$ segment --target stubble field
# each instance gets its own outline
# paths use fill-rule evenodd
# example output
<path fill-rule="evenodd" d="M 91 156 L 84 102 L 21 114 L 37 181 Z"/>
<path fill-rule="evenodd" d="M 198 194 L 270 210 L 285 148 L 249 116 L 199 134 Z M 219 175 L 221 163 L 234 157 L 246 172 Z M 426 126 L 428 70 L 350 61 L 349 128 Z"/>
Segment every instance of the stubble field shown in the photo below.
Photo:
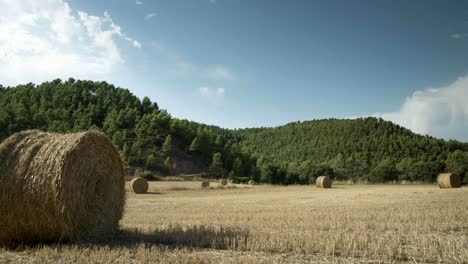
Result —
<path fill-rule="evenodd" d="M 218 188 L 215 182 L 212 189 L 200 189 L 200 182 L 151 182 L 150 193 L 142 195 L 128 194 L 125 216 L 121 222 L 122 231 L 115 236 L 99 238 L 94 241 L 70 244 L 26 245 L 13 248 L 0 248 L 0 263 L 31 263 L 402 263 L 468 263 L 468 188 L 442 190 L 433 185 L 336 185 L 331 189 L 318 189 L 313 186 L 290 186 L 286 187 L 233 185 L 227 188 Z"/>

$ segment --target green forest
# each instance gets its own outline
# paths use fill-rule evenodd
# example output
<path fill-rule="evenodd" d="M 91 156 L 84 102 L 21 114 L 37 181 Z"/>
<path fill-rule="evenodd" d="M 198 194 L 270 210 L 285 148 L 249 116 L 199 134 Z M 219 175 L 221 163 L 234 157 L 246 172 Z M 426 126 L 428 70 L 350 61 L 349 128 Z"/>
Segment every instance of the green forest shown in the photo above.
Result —
<path fill-rule="evenodd" d="M 108 83 L 77 80 L 71 78 L 65 81 L 59 79 L 37 85 L 31 83 L 14 87 L 0 87 L 0 141 L 17 132 L 28 129 L 37 129 L 54 132 L 74 132 L 98 129 L 108 135 L 119 149 L 127 166 L 139 167 L 168 176 L 178 160 L 190 160 L 205 172 L 207 176 L 219 178 L 231 178 L 237 181 L 253 180 L 273 184 L 308 184 L 320 175 L 329 175 L 338 180 L 359 182 L 415 181 L 432 182 L 440 172 L 447 171 L 457 172 L 468 182 L 468 144 L 452 140 L 447 141 L 417 134 L 390 122 L 375 118 L 317 120 L 291 123 L 281 127 L 230 130 L 175 118 L 146 97 L 141 100 L 126 89 L 116 87 Z"/>
<path fill-rule="evenodd" d="M 358 182 L 359 181 L 380 182 L 405 180 L 430 182 L 435 181 L 438 174 L 444 171 L 455 171 L 468 180 L 468 144 L 455 141 L 446 141 L 428 136 L 421 136 L 391 122 L 375 118 L 359 118 L 342 120 L 332 119 L 290 123 L 284 126 L 273 128 L 259 128 L 238 130 L 234 132 L 240 137 L 240 145 L 243 150 L 259 158 L 258 163 L 267 162 L 286 169 L 293 175 L 297 175 L 301 182 L 312 176 L 321 174 L 330 175 L 339 180 Z"/>

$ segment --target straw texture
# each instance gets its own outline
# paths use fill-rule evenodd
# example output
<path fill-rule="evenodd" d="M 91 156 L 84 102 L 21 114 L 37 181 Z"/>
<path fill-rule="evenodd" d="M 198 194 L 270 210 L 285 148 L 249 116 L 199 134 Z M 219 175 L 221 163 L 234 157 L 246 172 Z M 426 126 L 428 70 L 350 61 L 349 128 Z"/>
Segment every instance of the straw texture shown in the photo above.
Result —
<path fill-rule="evenodd" d="M 14 134 L 3 142 L 0 147 L 0 244 L 11 242 L 37 242 L 71 240 L 93 237 L 115 230 L 122 216 L 125 200 L 125 185 L 123 164 L 118 151 L 107 136 L 98 132 L 87 132 L 71 134 L 62 134 L 46 133 L 35 130 L 31 130 Z"/>
<path fill-rule="evenodd" d="M 331 188 L 332 184 L 332 181 L 330 177 L 326 176 L 319 176 L 316 180 L 316 187 L 321 188 Z"/>
<path fill-rule="evenodd" d="M 210 186 L 210 182 L 208 181 L 204 181 L 201 183 L 201 187 L 204 188 L 208 188 Z"/>
<path fill-rule="evenodd" d="M 137 177 L 135 178 L 129 182 L 129 190 L 137 194 L 142 194 L 147 193 L 149 185 L 148 184 L 147 180 L 141 177 Z"/>
<path fill-rule="evenodd" d="M 438 175 L 437 180 L 438 186 L 441 188 L 459 188 L 462 186 L 462 182 L 461 178 L 458 174 L 454 173 L 443 173 Z"/>
<path fill-rule="evenodd" d="M 227 179 L 223 179 L 221 180 L 220 180 L 219 184 L 222 186 L 226 186 L 228 183 Z"/>

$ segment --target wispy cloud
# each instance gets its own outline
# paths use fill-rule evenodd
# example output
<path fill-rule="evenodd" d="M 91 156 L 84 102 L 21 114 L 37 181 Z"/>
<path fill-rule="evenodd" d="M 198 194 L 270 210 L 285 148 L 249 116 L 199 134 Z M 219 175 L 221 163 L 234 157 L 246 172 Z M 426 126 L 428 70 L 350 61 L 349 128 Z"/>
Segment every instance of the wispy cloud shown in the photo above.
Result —
<path fill-rule="evenodd" d="M 228 66 L 220 64 L 210 65 L 201 65 L 188 61 L 176 51 L 160 42 L 155 40 L 152 40 L 149 45 L 154 51 L 158 52 L 160 57 L 167 62 L 163 70 L 165 75 L 178 80 L 182 80 L 182 79 L 203 84 L 208 84 L 198 88 L 199 94 L 206 99 L 217 104 L 221 103 L 225 93 L 225 88 L 213 88 L 213 86 L 218 87 L 223 87 L 236 81 L 238 78 L 234 72 Z"/>
<path fill-rule="evenodd" d="M 145 20 L 149 20 L 158 15 L 155 13 L 149 13 L 145 15 Z"/>
<path fill-rule="evenodd" d="M 199 87 L 199 91 L 201 95 L 201 96 L 208 100 L 211 103 L 219 106 L 223 104 L 224 100 L 225 93 L 225 89 L 223 88 Z"/>
<path fill-rule="evenodd" d="M 215 65 L 217 66 L 208 67 L 205 71 L 207 75 L 208 76 L 213 79 L 224 80 L 232 80 L 235 78 L 233 73 L 232 72 L 228 67 L 221 65 Z"/>
<path fill-rule="evenodd" d="M 141 48 L 141 44 L 136 40 L 129 37 L 123 33 L 120 26 L 115 23 L 107 12 L 102 16 L 96 16 L 80 11 L 73 10 L 67 2 L 59 0 L 10 1 L 0 0 L 3 13 L 0 21 L 0 79 L 3 84 L 11 85 L 28 82 L 39 82 L 56 78 L 66 78 L 71 77 L 89 79 L 98 78 L 111 73 L 118 64 L 125 63 L 118 45 L 118 39 L 123 39 L 136 48 Z M 44 62 L 47 62 L 47 67 L 44 67 Z"/>
<path fill-rule="evenodd" d="M 143 2 L 138 0 L 136 0 L 135 4 L 136 2 L 136 5 L 143 5 Z"/>
<path fill-rule="evenodd" d="M 454 33 L 456 34 L 452 34 L 451 37 L 455 39 L 462 39 L 468 37 L 468 33 Z"/>
<path fill-rule="evenodd" d="M 224 96 L 225 91 L 224 88 L 214 88 L 204 87 L 200 87 L 200 89 L 199 90 L 202 96 L 210 97 L 211 96 L 215 96 L 219 97 L 220 96 Z"/>
<path fill-rule="evenodd" d="M 417 133 L 424 134 L 429 134 L 438 137 L 468 141 L 468 75 L 467 75 L 446 86 L 434 89 L 429 89 L 415 92 L 412 96 L 406 98 L 399 111 L 395 112 L 374 114 L 384 119 L 389 120 L 408 128 Z"/>
<path fill-rule="evenodd" d="M 214 4 L 218 1 L 216 0 L 208 0 L 210 1 L 210 3 Z"/>

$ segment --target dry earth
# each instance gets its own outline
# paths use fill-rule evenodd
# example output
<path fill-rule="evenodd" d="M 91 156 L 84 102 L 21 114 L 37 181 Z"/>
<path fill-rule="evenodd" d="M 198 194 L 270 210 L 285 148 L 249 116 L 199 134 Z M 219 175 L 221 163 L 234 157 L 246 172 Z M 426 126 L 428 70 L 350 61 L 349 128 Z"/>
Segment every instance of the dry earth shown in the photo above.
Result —
<path fill-rule="evenodd" d="M 313 186 L 291 186 L 287 187 L 232 185 L 228 188 L 218 188 L 214 182 L 211 189 L 200 189 L 200 182 L 151 182 L 150 193 L 142 195 L 128 194 L 125 216 L 121 223 L 122 231 L 113 237 L 100 238 L 95 241 L 70 244 L 26 245 L 15 248 L 0 248 L 0 263 L 326 263 L 468 263 L 468 188 L 440 190 L 434 185 L 337 185 L 330 189 L 318 189 Z"/>

